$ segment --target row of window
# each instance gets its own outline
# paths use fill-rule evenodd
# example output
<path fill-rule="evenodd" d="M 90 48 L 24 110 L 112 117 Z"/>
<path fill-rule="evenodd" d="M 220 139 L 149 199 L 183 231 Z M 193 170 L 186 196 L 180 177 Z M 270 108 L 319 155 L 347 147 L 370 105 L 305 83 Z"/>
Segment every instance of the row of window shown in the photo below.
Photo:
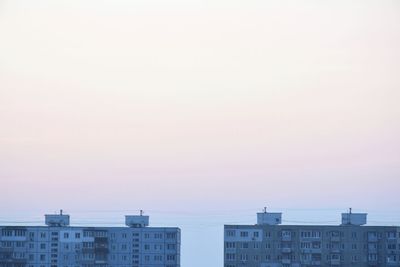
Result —
<path fill-rule="evenodd" d="M 339 249 L 344 250 L 348 248 L 355 250 L 363 248 L 364 249 L 381 249 L 384 247 L 380 244 L 375 243 L 361 244 L 354 243 L 350 244 L 343 244 L 345 243 L 337 244 L 328 243 L 324 245 L 326 249 Z M 238 248 L 239 249 L 257 249 L 261 248 L 261 242 L 225 242 L 225 248 L 230 249 Z M 275 249 L 289 248 L 298 249 L 298 247 L 294 246 L 290 243 L 285 242 L 285 243 L 275 245 L 272 243 L 266 243 L 264 247 L 266 249 L 272 249 L 277 248 Z M 322 249 L 322 242 L 300 242 L 300 249 Z M 385 248 L 389 250 L 396 250 L 396 249 L 400 250 L 400 244 L 394 244 L 386 244 Z"/>
<path fill-rule="evenodd" d="M 94 260 L 96 256 L 94 253 L 87 253 L 80 255 L 63 255 L 62 259 L 65 261 L 76 260 L 74 261 L 83 260 Z M 27 259 L 32 262 L 36 260 L 44 262 L 48 260 L 48 254 L 40 254 L 35 257 L 35 254 L 29 254 Z M 144 261 L 163 261 L 164 256 L 159 254 L 154 255 L 144 255 Z M 15 252 L 10 255 L 3 259 L 26 259 L 26 253 L 22 252 Z M 111 255 L 109 260 L 118 260 L 127 261 L 131 258 L 126 255 L 119 255 L 119 258 L 115 255 Z M 169 254 L 165 257 L 167 261 L 176 261 L 177 257 L 173 254 Z M 133 255 L 132 258 L 135 259 L 139 259 L 139 255 Z M 104 260 L 108 260 L 105 257 Z"/>
<path fill-rule="evenodd" d="M 259 231 L 249 230 L 248 231 L 244 230 L 237 231 L 233 230 L 226 230 L 226 237 L 235 237 L 238 231 L 240 237 L 252 237 L 256 238 L 259 237 Z M 400 232 L 390 231 L 392 232 L 381 233 L 383 232 L 370 232 L 364 233 L 364 237 L 374 237 L 381 238 L 385 237 L 391 239 L 400 238 Z M 300 231 L 300 238 L 322 238 L 322 231 L 308 230 L 306 231 Z M 275 233 L 277 237 L 295 237 L 297 232 L 293 231 L 287 230 L 283 230 Z M 327 237 L 344 237 L 345 233 L 341 231 L 330 231 L 325 233 Z M 272 238 L 274 233 L 267 231 L 269 232 L 265 232 L 265 238 Z M 357 232 L 351 232 L 351 237 L 355 238 L 359 237 Z"/>
<path fill-rule="evenodd" d="M 26 236 L 27 230 L 23 229 L 1 229 L 1 236 L 10 237 L 14 236 L 21 237 Z M 172 233 L 144 233 L 144 238 L 148 238 L 163 239 L 165 234 L 165 238 L 170 239 L 177 239 L 177 233 L 171 232 Z M 108 237 L 108 232 L 106 231 L 83 231 L 83 237 Z M 72 238 L 71 234 L 77 239 L 81 238 L 81 232 L 63 232 L 63 238 L 65 239 Z M 38 234 L 40 238 L 47 238 L 47 232 L 39 232 Z M 120 233 L 121 238 L 128 238 L 128 233 Z M 35 238 L 35 232 L 29 232 L 29 238 Z M 139 233 L 132 233 L 132 237 L 139 237 Z M 58 232 L 52 232 L 51 235 L 54 236 L 58 236 Z M 116 238 L 116 233 L 111 233 L 111 238 Z"/>
<path fill-rule="evenodd" d="M 289 260 L 293 261 L 297 260 L 295 255 L 282 256 L 280 255 L 274 257 L 268 254 L 263 256 L 259 255 L 238 254 L 230 253 L 225 253 L 225 261 L 234 261 L 238 260 L 243 261 L 250 261 L 248 260 L 257 261 L 271 261 L 275 260 L 279 261 L 284 260 Z M 301 255 L 299 260 L 304 261 L 321 261 L 322 257 L 319 255 L 303 254 L 305 255 Z M 325 261 L 343 261 L 344 259 L 342 255 L 338 254 L 330 254 L 325 256 Z M 363 258 L 364 261 L 378 261 L 378 254 L 368 254 L 368 256 Z M 400 258 L 396 255 L 389 255 L 387 258 L 387 262 L 397 262 Z M 351 255 L 351 261 L 354 262 L 360 261 L 362 259 L 357 255 Z"/>

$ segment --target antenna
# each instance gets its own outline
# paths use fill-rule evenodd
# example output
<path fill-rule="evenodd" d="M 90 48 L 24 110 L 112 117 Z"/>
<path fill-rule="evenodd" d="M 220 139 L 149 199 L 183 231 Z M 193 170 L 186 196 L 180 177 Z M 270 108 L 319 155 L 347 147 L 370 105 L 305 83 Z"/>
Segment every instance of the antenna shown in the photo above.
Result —
<path fill-rule="evenodd" d="M 60 209 L 60 215 L 63 215 L 63 211 L 64 210 Z"/>
<path fill-rule="evenodd" d="M 267 211 L 267 207 L 264 207 L 263 210 L 264 213 L 268 212 Z"/>
<path fill-rule="evenodd" d="M 140 216 L 143 216 L 143 210 L 140 210 Z"/>
<path fill-rule="evenodd" d="M 350 206 L 349 211 L 349 223 L 351 226 L 351 221 L 352 215 L 351 217 L 352 213 L 352 209 Z"/>

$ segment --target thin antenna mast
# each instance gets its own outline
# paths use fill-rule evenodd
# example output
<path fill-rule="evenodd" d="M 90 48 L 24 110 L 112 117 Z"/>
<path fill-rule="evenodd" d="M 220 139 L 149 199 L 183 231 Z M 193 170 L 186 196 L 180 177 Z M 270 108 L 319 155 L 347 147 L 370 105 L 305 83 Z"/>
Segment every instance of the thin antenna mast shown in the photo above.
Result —
<path fill-rule="evenodd" d="M 351 226 L 351 221 L 352 215 L 351 217 L 352 213 L 352 209 L 350 206 L 349 211 L 349 223 Z"/>

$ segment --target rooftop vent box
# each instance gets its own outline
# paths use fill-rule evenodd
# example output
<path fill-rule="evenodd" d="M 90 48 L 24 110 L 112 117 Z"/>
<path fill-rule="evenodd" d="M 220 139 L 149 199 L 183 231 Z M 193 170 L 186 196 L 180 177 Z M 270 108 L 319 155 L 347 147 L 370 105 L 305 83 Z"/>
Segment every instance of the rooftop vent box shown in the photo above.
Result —
<path fill-rule="evenodd" d="M 365 213 L 342 213 L 342 225 L 365 225 L 367 222 L 367 214 Z"/>
<path fill-rule="evenodd" d="M 257 213 L 257 225 L 276 225 L 281 224 L 282 220 L 282 213 L 276 213 L 264 212 L 260 212 L 262 213 Z"/>
<path fill-rule="evenodd" d="M 48 226 L 59 226 L 57 227 L 65 226 L 69 226 L 70 222 L 70 216 L 68 215 L 56 214 L 54 215 L 45 215 L 45 224 Z"/>
<path fill-rule="evenodd" d="M 129 227 L 137 227 L 135 228 L 141 227 L 145 227 L 149 225 L 149 216 L 137 215 L 126 215 L 125 218 L 125 224 Z"/>

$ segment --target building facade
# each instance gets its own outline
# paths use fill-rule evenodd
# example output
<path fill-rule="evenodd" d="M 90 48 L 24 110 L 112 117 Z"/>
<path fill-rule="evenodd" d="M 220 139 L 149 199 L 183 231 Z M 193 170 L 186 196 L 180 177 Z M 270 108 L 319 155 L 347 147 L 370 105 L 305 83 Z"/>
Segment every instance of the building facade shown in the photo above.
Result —
<path fill-rule="evenodd" d="M 224 225 L 224 267 L 292 267 L 315 266 L 352 266 L 356 267 L 373 266 L 379 267 L 390 266 L 400 266 L 400 227 L 382 226 L 365 226 L 366 220 L 366 214 L 342 213 L 342 224 L 337 226 L 325 225 L 281 225 L 281 213 L 265 213 L 258 213 L 257 225 Z"/>
<path fill-rule="evenodd" d="M 149 216 L 126 216 L 126 227 L 75 227 L 69 226 L 69 215 L 46 215 L 46 226 L 0 226 L 0 267 L 180 267 L 180 228 L 173 228 L 148 227 Z"/>

